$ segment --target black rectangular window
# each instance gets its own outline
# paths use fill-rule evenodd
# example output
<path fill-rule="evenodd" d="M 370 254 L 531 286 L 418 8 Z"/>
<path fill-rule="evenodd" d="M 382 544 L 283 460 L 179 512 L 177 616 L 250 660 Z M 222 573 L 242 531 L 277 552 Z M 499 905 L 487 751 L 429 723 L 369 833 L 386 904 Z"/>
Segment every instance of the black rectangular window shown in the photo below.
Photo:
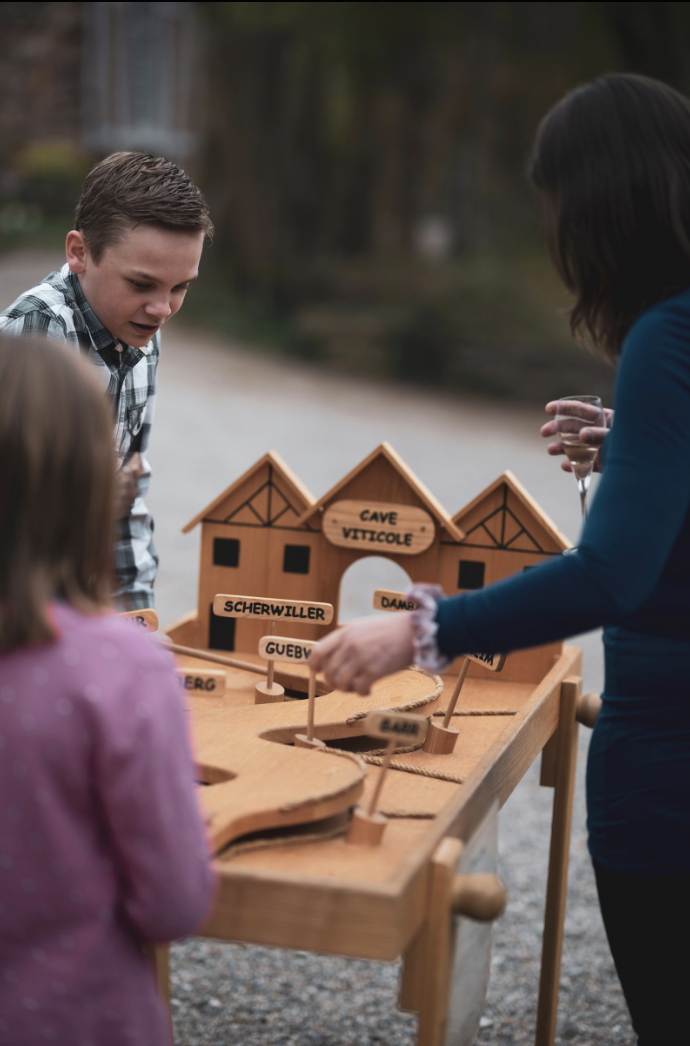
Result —
<path fill-rule="evenodd" d="M 240 542 L 236 539 L 215 538 L 213 544 L 213 564 L 218 566 L 229 567 L 238 567 L 239 561 Z"/>
<path fill-rule="evenodd" d="M 459 564 L 458 589 L 479 589 L 484 586 L 485 570 L 485 563 L 476 561 L 460 560 Z"/>
<path fill-rule="evenodd" d="M 212 603 L 210 607 L 209 628 L 209 648 L 217 650 L 234 651 L 235 647 L 235 618 L 214 615 Z"/>
<path fill-rule="evenodd" d="M 292 545 L 286 545 L 284 548 L 284 554 L 283 571 L 287 573 L 300 574 L 308 574 L 310 566 L 310 546 Z"/>

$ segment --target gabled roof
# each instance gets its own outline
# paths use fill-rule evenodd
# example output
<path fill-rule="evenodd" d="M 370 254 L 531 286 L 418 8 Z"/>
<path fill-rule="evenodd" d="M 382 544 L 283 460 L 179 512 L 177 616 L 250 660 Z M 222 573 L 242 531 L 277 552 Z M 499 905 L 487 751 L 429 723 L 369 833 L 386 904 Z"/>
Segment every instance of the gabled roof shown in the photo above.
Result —
<path fill-rule="evenodd" d="M 280 479 L 288 489 L 289 494 L 304 505 L 310 506 L 314 504 L 315 498 L 298 477 L 277 452 L 271 450 L 261 458 L 227 488 L 212 502 L 208 505 L 183 528 L 182 532 L 187 533 L 203 520 L 213 516 L 216 509 L 229 497 L 267 464 L 278 472 Z"/>
<path fill-rule="evenodd" d="M 512 492 L 535 520 L 546 532 L 560 550 L 571 548 L 572 544 L 566 536 L 544 511 L 510 470 L 506 470 L 494 481 L 453 517 L 453 522 L 458 524 L 460 520 L 464 520 L 495 491 L 504 485 Z"/>
<path fill-rule="evenodd" d="M 298 521 L 299 526 L 305 524 L 329 503 L 333 500 L 335 496 L 366 468 L 379 457 L 384 457 L 388 462 L 401 476 L 431 514 L 451 536 L 456 541 L 462 541 L 464 533 L 451 518 L 446 510 L 397 453 L 387 441 L 381 444 L 315 503 L 302 514 Z"/>

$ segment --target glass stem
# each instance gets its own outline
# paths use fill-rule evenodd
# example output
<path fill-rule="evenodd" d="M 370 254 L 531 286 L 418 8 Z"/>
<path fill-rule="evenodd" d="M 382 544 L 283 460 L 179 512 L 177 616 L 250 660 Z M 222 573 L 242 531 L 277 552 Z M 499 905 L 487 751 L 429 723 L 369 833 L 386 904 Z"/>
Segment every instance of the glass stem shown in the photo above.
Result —
<path fill-rule="evenodd" d="M 578 484 L 580 496 L 583 525 L 587 519 L 587 491 L 588 485 L 582 480 L 578 480 Z"/>

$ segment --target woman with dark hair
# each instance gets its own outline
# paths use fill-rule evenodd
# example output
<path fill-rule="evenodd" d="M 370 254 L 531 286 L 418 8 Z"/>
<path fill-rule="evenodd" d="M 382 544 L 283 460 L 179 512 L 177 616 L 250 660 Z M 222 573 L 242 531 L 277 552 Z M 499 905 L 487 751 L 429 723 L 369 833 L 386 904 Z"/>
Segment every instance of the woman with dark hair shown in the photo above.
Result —
<path fill-rule="evenodd" d="M 170 1045 L 169 1020 L 141 945 L 189 934 L 199 925 L 209 904 L 214 879 L 196 794 L 186 715 L 171 655 L 137 628 L 112 614 L 109 602 L 115 466 L 109 410 L 89 365 L 51 340 L 0 337 L 0 838 L 0 1042 L 20 1046 L 51 1042 L 73 1046 Z"/>
<path fill-rule="evenodd" d="M 587 779 L 589 842 L 606 929 L 641 1046 L 688 1042 L 685 992 L 690 981 L 690 645 L 690 102 L 672 88 L 641 76 L 617 75 L 603 78 L 569 93 L 545 118 L 537 135 L 531 174 L 544 202 L 550 251 L 557 269 L 577 300 L 570 316 L 574 332 L 586 331 L 603 354 L 618 361 L 615 422 L 603 445 L 604 473 L 576 554 L 560 557 L 481 590 L 447 598 L 427 586 L 413 586 L 410 594 L 421 606 L 414 614 L 356 623 L 322 640 L 311 659 L 334 686 L 366 693 L 374 680 L 414 661 L 435 671 L 466 650 L 504 651 L 537 645 L 605 625 L 606 674 L 602 708 L 590 744 Z M 601 440 L 601 431 L 590 433 L 593 444 Z"/>

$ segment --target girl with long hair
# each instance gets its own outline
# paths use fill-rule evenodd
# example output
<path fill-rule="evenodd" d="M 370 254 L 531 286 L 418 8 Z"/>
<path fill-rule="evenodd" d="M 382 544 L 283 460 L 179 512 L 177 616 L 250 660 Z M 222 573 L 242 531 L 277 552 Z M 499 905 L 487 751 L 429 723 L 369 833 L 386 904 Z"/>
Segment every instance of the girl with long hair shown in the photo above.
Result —
<path fill-rule="evenodd" d="M 162 646 L 113 613 L 109 602 L 115 466 L 110 417 L 99 385 L 88 364 L 54 341 L 0 336 L 0 981 L 0 1043 L 22 1046 L 39 1044 L 170 1046 L 169 1021 L 142 946 L 190 933 L 201 923 L 210 901 L 213 879 L 204 827 L 197 804 L 186 714 L 171 658 Z"/>

